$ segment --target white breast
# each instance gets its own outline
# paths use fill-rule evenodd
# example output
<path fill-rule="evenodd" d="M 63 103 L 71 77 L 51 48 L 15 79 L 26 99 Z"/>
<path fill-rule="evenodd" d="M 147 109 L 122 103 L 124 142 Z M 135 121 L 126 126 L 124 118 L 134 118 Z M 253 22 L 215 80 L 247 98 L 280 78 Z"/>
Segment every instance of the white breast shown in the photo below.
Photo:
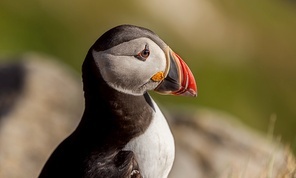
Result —
<path fill-rule="evenodd" d="M 172 167 L 174 161 L 175 151 L 174 141 L 173 136 L 166 120 L 156 103 L 153 101 L 155 108 L 155 113 L 154 117 L 145 133 L 137 137 L 132 140 L 125 146 L 124 150 L 129 150 L 133 151 L 135 155 L 139 165 L 141 173 L 144 178 L 167 178 L 168 175 Z"/>

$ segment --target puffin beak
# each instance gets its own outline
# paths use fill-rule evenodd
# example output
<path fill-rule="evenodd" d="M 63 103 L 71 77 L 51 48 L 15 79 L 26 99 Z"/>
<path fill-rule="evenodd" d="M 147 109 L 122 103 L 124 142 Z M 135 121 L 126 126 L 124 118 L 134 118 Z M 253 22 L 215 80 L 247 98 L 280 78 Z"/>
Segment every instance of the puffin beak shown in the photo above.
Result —
<path fill-rule="evenodd" d="M 166 70 L 164 73 L 164 78 L 160 84 L 159 84 L 155 90 L 157 92 L 161 94 L 181 95 L 182 96 L 192 96 L 196 97 L 197 95 L 197 88 L 196 84 L 195 79 L 191 71 L 187 65 L 182 59 L 181 57 L 174 52 L 168 47 L 166 51 L 166 55 L 167 63 Z"/>

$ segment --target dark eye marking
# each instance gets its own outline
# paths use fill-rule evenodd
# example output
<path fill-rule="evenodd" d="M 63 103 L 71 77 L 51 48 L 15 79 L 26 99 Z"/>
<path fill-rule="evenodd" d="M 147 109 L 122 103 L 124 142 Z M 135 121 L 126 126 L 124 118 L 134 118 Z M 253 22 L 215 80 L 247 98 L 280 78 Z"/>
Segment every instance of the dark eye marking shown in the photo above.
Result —
<path fill-rule="evenodd" d="M 149 57 L 150 53 L 150 52 L 148 44 L 146 44 L 144 49 L 136 55 L 134 56 L 138 59 L 144 61 Z"/>

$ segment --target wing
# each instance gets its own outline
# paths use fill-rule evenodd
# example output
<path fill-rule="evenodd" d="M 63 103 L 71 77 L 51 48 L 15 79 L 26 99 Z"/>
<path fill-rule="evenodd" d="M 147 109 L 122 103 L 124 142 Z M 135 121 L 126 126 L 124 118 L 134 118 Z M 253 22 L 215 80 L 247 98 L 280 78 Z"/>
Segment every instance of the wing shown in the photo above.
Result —
<path fill-rule="evenodd" d="M 134 154 L 132 151 L 120 151 L 113 157 L 103 158 L 97 155 L 93 155 L 91 159 L 89 159 L 88 168 L 84 175 L 84 177 L 91 178 L 143 178 L 140 172 L 139 167 Z"/>
<path fill-rule="evenodd" d="M 134 153 L 131 151 L 121 151 L 116 155 L 115 160 L 115 164 L 117 168 L 118 166 L 118 176 L 124 178 L 142 178 L 137 161 L 136 161 Z"/>

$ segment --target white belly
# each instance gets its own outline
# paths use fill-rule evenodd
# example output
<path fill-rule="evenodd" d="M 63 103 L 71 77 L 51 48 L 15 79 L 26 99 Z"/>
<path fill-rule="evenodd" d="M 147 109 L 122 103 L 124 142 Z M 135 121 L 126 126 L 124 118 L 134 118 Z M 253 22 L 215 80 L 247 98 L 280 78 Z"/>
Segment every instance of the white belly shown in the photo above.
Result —
<path fill-rule="evenodd" d="M 139 165 L 141 174 L 145 178 L 167 178 L 168 175 L 172 167 L 174 160 L 175 152 L 174 139 L 167 122 L 165 118 L 155 102 L 153 102 L 156 112 L 152 121 L 150 125 L 147 129 L 145 133 L 137 137 L 132 140 L 125 146 L 124 150 L 129 150 L 133 151 L 135 155 Z"/>

